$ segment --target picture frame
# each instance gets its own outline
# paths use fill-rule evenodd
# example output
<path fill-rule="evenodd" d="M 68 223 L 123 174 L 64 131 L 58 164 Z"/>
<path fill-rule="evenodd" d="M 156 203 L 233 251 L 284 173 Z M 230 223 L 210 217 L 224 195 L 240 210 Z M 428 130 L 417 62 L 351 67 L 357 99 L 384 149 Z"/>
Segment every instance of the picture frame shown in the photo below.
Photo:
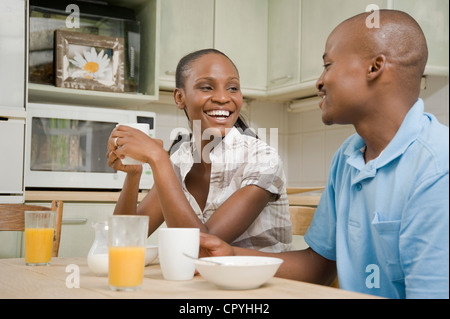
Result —
<path fill-rule="evenodd" d="M 58 29 L 55 33 L 55 84 L 57 87 L 99 91 L 124 92 L 124 38 L 119 38 L 111 37 L 59 30 Z"/>

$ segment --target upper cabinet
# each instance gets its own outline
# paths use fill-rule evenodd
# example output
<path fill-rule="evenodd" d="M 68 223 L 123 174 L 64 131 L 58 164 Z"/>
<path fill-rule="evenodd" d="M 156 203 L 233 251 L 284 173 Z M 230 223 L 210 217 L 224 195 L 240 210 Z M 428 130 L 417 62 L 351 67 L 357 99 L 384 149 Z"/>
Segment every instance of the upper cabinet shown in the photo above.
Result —
<path fill-rule="evenodd" d="M 125 8 L 133 11 L 139 24 L 139 32 L 137 33 L 133 30 L 133 34 L 139 34 L 136 49 L 132 52 L 124 52 L 123 56 L 135 57 L 133 61 L 138 64 L 139 87 L 132 91 L 126 90 L 122 93 L 94 90 L 89 90 L 59 87 L 51 84 L 43 84 L 28 80 L 28 102 L 56 103 L 110 107 L 133 108 L 148 104 L 153 101 L 158 99 L 159 87 L 157 76 L 158 72 L 159 38 L 160 0 L 134 0 L 130 1 L 114 0 L 107 0 L 108 4 Z M 48 37 L 45 33 L 28 30 L 30 47 L 27 66 L 32 66 L 31 53 L 35 53 L 33 46 L 47 39 L 38 37 L 42 35 Z M 88 33 L 95 27 L 81 23 L 74 28 L 85 28 Z M 52 31 L 54 27 L 49 21 L 46 26 L 49 30 L 43 30 L 47 33 Z M 80 3 L 80 18 L 84 13 Z M 112 29 L 116 20 L 112 19 L 110 23 Z M 67 16 L 73 11 L 66 8 Z M 30 22 L 26 25 L 30 26 L 32 17 L 30 11 Z M 125 41 L 132 41 L 131 35 Z M 43 18 L 51 15 L 44 13 Z M 93 46 L 91 42 L 86 47 Z M 73 42 L 74 46 L 79 44 Z M 100 5 L 106 2 L 99 2 Z M 130 34 L 129 29 L 125 30 Z M 100 25 L 104 21 L 99 21 Z"/>
<path fill-rule="evenodd" d="M 365 11 L 368 5 L 375 4 L 381 9 L 389 8 L 405 11 L 415 18 L 421 26 L 427 38 L 429 50 L 429 58 L 425 75 L 443 75 L 448 76 L 449 72 L 448 64 L 449 50 L 449 2 L 445 0 L 420 1 L 416 0 L 269 0 L 268 92 L 268 98 L 287 100 L 308 97 L 316 94 L 315 83 L 322 73 L 323 65 L 322 57 L 327 39 L 332 30 L 340 23 L 350 17 Z"/>
<path fill-rule="evenodd" d="M 416 19 L 424 31 L 427 41 L 429 52 L 428 63 L 424 74 L 433 75 L 443 75 L 448 76 L 449 72 L 449 0 L 432 0 L 422 1 L 400 0 L 393 0 L 393 8 L 399 10 L 406 12 Z"/>
<path fill-rule="evenodd" d="M 25 0 L 15 1 L 8 1 L 1 0 L 0 7 L 0 105 L 1 110 L 0 117 L 7 115 L 6 108 L 12 113 L 24 111 L 25 81 L 24 83 L 25 65 L 24 63 L 26 54 L 25 52 L 26 36 L 25 30 L 26 8 Z"/>
<path fill-rule="evenodd" d="M 57 87 L 28 81 L 8 95 L 0 103 L 21 105 L 21 92 L 25 92 L 26 101 L 130 108 L 145 106 L 159 99 L 159 90 L 172 91 L 175 87 L 175 72 L 178 61 L 185 55 L 198 49 L 215 48 L 227 54 L 237 66 L 240 74 L 242 91 L 245 97 L 284 100 L 290 100 L 316 95 L 315 84 L 322 71 L 322 57 L 328 35 L 342 21 L 365 10 L 369 4 L 376 4 L 380 9 L 393 8 L 408 12 L 418 21 L 426 35 L 430 51 L 426 74 L 448 76 L 449 6 L 448 0 L 247 0 L 106 0 L 111 4 L 133 10 L 140 24 L 139 75 L 139 91 L 120 93 Z M 30 60 L 30 56 L 23 56 L 25 44 L 22 37 L 30 36 L 29 43 L 40 42 L 22 26 L 14 26 L 14 21 L 23 21 L 24 17 L 15 19 L 6 10 L 13 5 L 26 5 L 30 1 L 2 1 L 3 11 L 0 33 L 1 37 L 0 64 L 2 70 L 8 70 L 0 77 L 2 92 L 6 91 L 4 83 L 18 83 L 30 65 L 26 64 L 24 70 L 11 69 L 20 65 L 21 60 Z"/>
<path fill-rule="evenodd" d="M 159 73 L 160 88 L 166 90 L 173 90 L 175 86 L 175 71 L 178 61 L 185 55 L 196 50 L 208 48 L 215 48 L 226 54 L 236 65 L 240 73 L 242 92 L 248 96 L 264 96 L 266 92 L 267 62 L 267 28 L 268 0 L 163 0 L 161 10 L 160 74 Z"/>
<path fill-rule="evenodd" d="M 301 61 L 301 82 L 316 81 L 320 76 L 323 70 L 323 62 L 322 57 L 324 53 L 326 41 L 332 30 L 339 24 L 346 19 L 359 13 L 364 12 L 368 4 L 376 4 L 381 9 L 387 7 L 387 0 L 302 0 L 302 10 L 301 19 L 302 23 L 301 44 L 301 53 L 300 57 Z"/>
<path fill-rule="evenodd" d="M 300 19 L 301 1 L 297 0 L 269 0 L 268 33 L 268 68 L 267 85 L 269 89 L 286 86 L 300 82 L 300 43 L 301 26 Z"/>
<path fill-rule="evenodd" d="M 228 55 L 236 65 L 240 73 L 241 87 L 243 94 L 250 97 L 263 97 L 266 95 L 267 63 L 267 34 L 268 0 L 215 0 L 215 20 L 214 47 Z"/>
<path fill-rule="evenodd" d="M 159 47 L 160 58 L 159 79 L 160 89 L 167 90 L 173 90 L 175 86 L 175 73 L 178 62 L 183 56 L 191 52 L 201 49 L 213 47 L 214 25 L 214 1 L 208 0 L 163 0 L 161 3 L 161 16 L 160 49 Z"/>
<path fill-rule="evenodd" d="M 382 8 L 386 8 L 388 0 L 269 0 L 269 36 L 268 97 L 286 100 L 316 95 L 315 83 L 323 71 L 323 63 L 322 59 L 328 34 L 341 22 L 354 15 L 365 11 L 368 4 L 375 4 Z"/>

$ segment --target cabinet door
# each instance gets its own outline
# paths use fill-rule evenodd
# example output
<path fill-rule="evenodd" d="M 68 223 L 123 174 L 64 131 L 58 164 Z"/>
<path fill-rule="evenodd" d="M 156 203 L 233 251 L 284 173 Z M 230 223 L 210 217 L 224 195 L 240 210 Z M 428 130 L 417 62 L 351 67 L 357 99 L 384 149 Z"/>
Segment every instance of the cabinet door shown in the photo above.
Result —
<path fill-rule="evenodd" d="M 265 95 L 267 78 L 267 34 L 268 0 L 215 0 L 215 31 L 214 36 L 215 48 L 223 52 L 231 58 L 236 65 L 240 73 L 241 87 L 244 94 L 248 96 L 257 95 Z"/>
<path fill-rule="evenodd" d="M 271 88 L 283 86 L 299 82 L 300 72 L 300 0 L 269 0 L 268 51 L 268 87 Z"/>
<path fill-rule="evenodd" d="M 196 50 L 213 47 L 214 13 L 214 0 L 165 0 L 161 2 L 160 64 L 159 76 L 161 89 L 174 89 L 175 85 L 175 73 L 178 62 L 184 55 Z"/>
<path fill-rule="evenodd" d="M 25 119 L 8 119 L 6 120 L 0 120 L 0 148 L 2 156 L 0 163 L 0 202 L 2 202 L 1 197 L 2 194 L 23 194 L 23 169 L 24 147 L 24 141 Z"/>
<path fill-rule="evenodd" d="M 301 36 L 302 40 L 301 47 L 301 82 L 316 81 L 322 73 L 323 65 L 322 58 L 328 36 L 337 25 L 348 18 L 366 10 L 367 5 L 372 4 L 378 5 L 380 9 L 386 8 L 387 0 L 302 0 L 302 32 Z"/>
<path fill-rule="evenodd" d="M 11 107 L 24 108 L 25 94 L 25 35 L 26 13 L 24 0 L 17 1 L 12 1 L 0 0 L 0 97 L 0 107 Z"/>
<path fill-rule="evenodd" d="M 426 74 L 448 75 L 449 61 L 449 0 L 443 0 L 414 1 L 410 0 L 394 0 L 394 9 L 400 10 L 406 12 L 416 19 L 423 30 L 426 36 L 429 52 Z"/>
<path fill-rule="evenodd" d="M 64 204 L 59 256 L 62 257 L 87 256 L 95 237 L 95 231 L 92 226 L 92 223 L 98 221 L 107 221 L 109 216 L 113 214 L 115 205 L 107 203 L 70 203 L 68 202 Z"/>

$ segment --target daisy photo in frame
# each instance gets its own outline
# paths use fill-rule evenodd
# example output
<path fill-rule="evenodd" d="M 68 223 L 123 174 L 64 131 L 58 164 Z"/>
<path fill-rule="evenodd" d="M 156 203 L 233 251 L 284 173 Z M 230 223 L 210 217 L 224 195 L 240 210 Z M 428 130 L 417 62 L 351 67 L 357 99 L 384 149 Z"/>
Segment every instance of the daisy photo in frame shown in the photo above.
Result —
<path fill-rule="evenodd" d="M 124 42 L 123 38 L 117 38 L 57 30 L 55 35 L 56 39 L 56 86 L 61 87 L 68 88 L 103 91 L 124 92 Z"/>

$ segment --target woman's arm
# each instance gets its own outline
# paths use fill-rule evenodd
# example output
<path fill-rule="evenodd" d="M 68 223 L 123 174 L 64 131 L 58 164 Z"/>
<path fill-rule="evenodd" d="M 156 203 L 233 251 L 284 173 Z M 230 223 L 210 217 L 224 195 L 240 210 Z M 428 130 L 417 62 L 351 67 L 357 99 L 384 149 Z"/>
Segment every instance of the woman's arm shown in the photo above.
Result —
<path fill-rule="evenodd" d="M 139 206 L 138 213 L 152 216 L 152 211 L 156 210 L 160 211 L 168 227 L 192 227 L 199 228 L 201 232 L 214 234 L 230 243 L 244 232 L 259 215 L 271 198 L 271 193 L 257 186 L 252 185 L 246 186 L 236 192 L 222 204 L 204 225 L 196 215 L 185 195 L 181 187 L 180 182 L 174 172 L 169 156 L 160 143 L 137 130 L 124 126 L 119 126 L 111 137 L 119 137 L 118 143 L 121 147 L 114 151 L 118 157 L 129 156 L 138 160 L 149 163 L 153 171 L 154 183 L 154 189 Z M 126 188 L 128 194 L 133 197 L 138 196 Z M 156 222 L 160 222 L 160 215 L 156 214 Z M 159 202 L 159 206 L 155 205 L 156 197 Z M 130 175 L 130 184 L 132 179 Z"/>
<path fill-rule="evenodd" d="M 214 213 L 205 224 L 208 229 L 208 233 L 216 235 L 227 242 L 231 242 L 240 236 L 243 232 L 249 228 L 259 215 L 273 196 L 271 193 L 255 185 L 248 185 L 238 190 L 229 197 Z"/>
<path fill-rule="evenodd" d="M 116 135 L 115 136 L 116 129 L 114 129 L 111 134 L 108 141 L 108 150 L 107 155 L 108 161 L 108 165 L 117 171 L 122 171 L 127 173 L 122 190 L 114 210 L 114 214 L 136 214 L 136 209 L 139 190 L 139 184 L 142 172 L 142 165 L 123 165 L 119 157 L 116 152 L 118 148 L 114 142 Z"/>
<path fill-rule="evenodd" d="M 138 206 L 139 185 L 142 172 L 142 165 L 123 165 L 119 157 L 121 152 L 115 144 L 114 139 L 118 136 L 116 128 L 112 133 L 108 141 L 108 151 L 107 155 L 108 161 L 108 165 L 114 169 L 126 172 L 127 173 L 122 190 L 117 201 L 113 214 L 130 215 L 149 215 L 149 230 L 148 235 L 152 234 L 164 221 L 159 203 L 157 192 L 154 188 L 147 194 Z M 133 134 L 133 128 L 130 134 Z"/>

